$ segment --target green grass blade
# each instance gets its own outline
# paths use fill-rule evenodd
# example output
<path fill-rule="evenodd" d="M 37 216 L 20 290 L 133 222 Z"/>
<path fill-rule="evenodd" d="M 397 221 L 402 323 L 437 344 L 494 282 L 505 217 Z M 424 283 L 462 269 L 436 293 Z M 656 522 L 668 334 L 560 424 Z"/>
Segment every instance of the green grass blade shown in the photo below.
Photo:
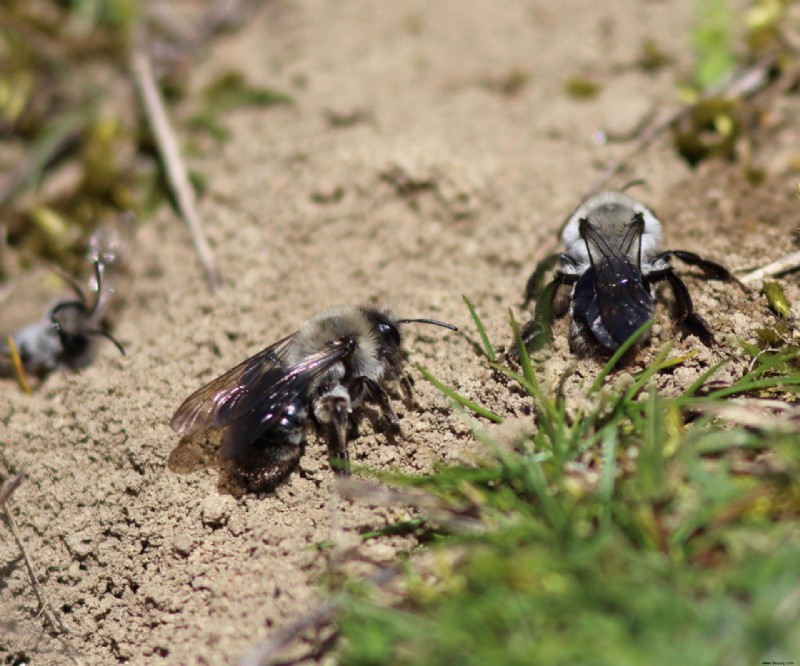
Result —
<path fill-rule="evenodd" d="M 780 387 L 785 391 L 795 391 L 800 390 L 800 375 L 793 376 L 771 377 L 763 379 L 744 382 L 740 381 L 729 387 L 716 390 L 705 396 L 705 400 L 714 400 L 727 397 L 734 395 L 756 391 L 763 389 Z"/>
<path fill-rule="evenodd" d="M 603 465 L 601 473 L 600 484 L 599 489 L 600 497 L 603 507 L 603 521 L 607 526 L 610 522 L 612 513 L 612 501 L 614 493 L 616 474 L 616 456 L 618 440 L 618 433 L 616 427 L 611 426 L 604 429 L 602 437 L 602 459 Z"/>
<path fill-rule="evenodd" d="M 416 367 L 429 382 L 446 396 L 456 403 L 487 419 L 497 423 L 501 423 L 503 418 L 490 410 L 466 398 L 444 384 L 436 378 L 423 366 L 418 364 Z"/>
<path fill-rule="evenodd" d="M 527 391 L 530 396 L 535 398 L 538 394 L 537 386 L 531 384 L 522 374 L 518 373 L 503 365 L 498 363 L 493 363 L 490 367 L 500 373 L 517 382 Z"/>
<path fill-rule="evenodd" d="M 486 356 L 490 362 L 496 362 L 497 358 L 496 353 L 490 341 L 482 322 L 473 305 L 466 295 L 461 295 L 468 308 L 482 341 Z"/>
<path fill-rule="evenodd" d="M 614 353 L 598 375 L 589 390 L 589 394 L 596 393 L 601 387 L 606 378 L 629 349 L 650 329 L 654 322 L 650 319 L 637 329 Z"/>
<path fill-rule="evenodd" d="M 519 324 L 516 320 L 512 311 L 509 315 L 515 343 L 520 364 L 523 371 L 523 375 L 527 383 L 534 388 L 535 393 L 530 394 L 534 397 L 541 397 L 541 394 L 538 382 L 532 367 L 529 354 L 522 339 Z"/>
<path fill-rule="evenodd" d="M 639 374 L 634 383 L 625 393 L 623 398 L 623 402 L 628 402 L 632 401 L 644 386 L 657 372 L 661 370 L 664 360 L 672 349 L 673 344 L 671 340 L 660 350 L 655 359 L 648 367 Z"/>
<path fill-rule="evenodd" d="M 684 392 L 682 397 L 691 397 L 719 370 L 726 365 L 732 360 L 732 357 L 728 357 L 713 365 L 701 374 Z"/>

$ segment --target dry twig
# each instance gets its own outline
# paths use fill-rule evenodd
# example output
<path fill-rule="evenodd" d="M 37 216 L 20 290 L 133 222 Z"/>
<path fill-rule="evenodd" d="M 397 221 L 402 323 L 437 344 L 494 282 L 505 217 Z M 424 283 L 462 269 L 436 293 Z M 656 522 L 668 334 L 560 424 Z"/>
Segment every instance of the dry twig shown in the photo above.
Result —
<path fill-rule="evenodd" d="M 763 267 L 753 271 L 740 277 L 739 280 L 744 283 L 753 283 L 764 279 L 778 276 L 795 270 L 800 269 L 800 252 L 794 252 L 779 259 Z"/>
<path fill-rule="evenodd" d="M 8 526 L 20 551 L 25 565 L 36 597 L 39 604 L 39 611 L 44 617 L 51 630 L 61 641 L 67 655 L 74 664 L 81 664 L 73 648 L 64 635 L 70 633 L 69 629 L 45 597 L 37 579 L 36 574 L 26 548 L 19 532 L 11 507 L 10 500 L 6 497 L 0 506 L 4 506 Z M 22 480 L 20 475 L 12 483 Z"/>
<path fill-rule="evenodd" d="M 581 199 L 586 199 L 606 186 L 607 181 L 625 168 L 628 163 L 666 130 L 672 127 L 692 112 L 694 105 L 686 105 L 677 109 L 658 115 L 637 135 L 629 149 L 619 158 L 608 164 L 583 195 Z M 769 74 L 775 64 L 774 58 L 766 58 L 741 71 L 737 76 L 711 89 L 704 95 L 704 99 L 715 97 L 730 99 L 752 96 L 764 89 L 769 81 Z M 537 262 L 554 253 L 559 245 L 564 228 L 568 222 L 568 218 L 559 226 L 555 237 L 545 242 L 535 254 L 533 258 Z"/>
<path fill-rule="evenodd" d="M 20 473 L 15 477 L 5 483 L 0 491 L 0 508 L 4 505 L 19 486 L 24 479 L 25 475 L 24 473 Z"/>
<path fill-rule="evenodd" d="M 220 276 L 215 264 L 212 251 L 207 241 L 195 204 L 195 197 L 183 162 L 175 135 L 169 121 L 164 103 L 156 83 L 143 35 L 135 40 L 130 59 L 130 66 L 140 92 L 145 112 L 165 167 L 167 178 L 182 216 L 188 226 L 197 252 L 204 269 L 211 290 L 215 291 L 220 285 Z"/>

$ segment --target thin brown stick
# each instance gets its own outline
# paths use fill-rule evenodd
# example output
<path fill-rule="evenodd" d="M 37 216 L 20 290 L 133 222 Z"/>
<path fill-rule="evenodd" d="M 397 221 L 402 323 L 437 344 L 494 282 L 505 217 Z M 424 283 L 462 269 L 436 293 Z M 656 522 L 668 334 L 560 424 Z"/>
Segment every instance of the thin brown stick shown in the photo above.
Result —
<path fill-rule="evenodd" d="M 6 498 L 4 507 L 8 525 L 22 556 L 25 565 L 36 597 L 39 604 L 39 611 L 44 617 L 51 630 L 59 637 L 67 655 L 74 664 L 82 664 L 71 645 L 64 635 L 71 633 L 69 629 L 45 597 L 38 582 L 36 574 L 26 548 L 20 534 L 12 511 L 10 501 Z"/>
<path fill-rule="evenodd" d="M 739 280 L 744 283 L 751 283 L 780 275 L 800 269 L 800 251 L 785 256 L 761 268 L 739 277 Z"/>
<path fill-rule="evenodd" d="M 7 226 L 5 222 L 0 221 L 0 278 L 4 278 L 6 271 L 6 259 L 8 255 L 8 233 Z"/>
<path fill-rule="evenodd" d="M 346 598 L 345 593 L 338 593 L 319 603 L 307 613 L 277 631 L 266 640 L 256 646 L 238 662 L 236 666 L 269 666 L 275 664 L 281 650 L 293 640 L 305 631 L 328 621 L 340 610 Z M 387 585 L 401 573 L 401 568 L 395 566 L 380 570 L 376 575 L 369 578 L 368 582 L 380 587 Z"/>
<path fill-rule="evenodd" d="M 145 112 L 165 167 L 167 178 L 182 216 L 187 224 L 211 290 L 215 291 L 221 284 L 220 276 L 216 267 L 212 251 L 207 241 L 195 204 L 195 198 L 165 106 L 155 80 L 149 56 L 146 50 L 144 37 L 140 35 L 135 41 L 130 58 L 130 66 L 140 93 Z"/>
<path fill-rule="evenodd" d="M 4 505 L 26 477 L 24 473 L 20 473 L 14 478 L 5 483 L 0 491 L 0 508 Z"/>

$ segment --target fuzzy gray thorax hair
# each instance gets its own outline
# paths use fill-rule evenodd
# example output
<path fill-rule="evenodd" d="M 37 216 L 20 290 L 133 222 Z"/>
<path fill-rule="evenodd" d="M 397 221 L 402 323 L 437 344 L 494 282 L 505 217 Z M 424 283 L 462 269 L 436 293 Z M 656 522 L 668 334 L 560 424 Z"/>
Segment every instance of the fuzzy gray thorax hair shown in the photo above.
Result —
<path fill-rule="evenodd" d="M 593 196 L 586 200 L 572 213 L 562 235 L 567 254 L 585 269 L 591 263 L 586 244 L 580 233 L 580 224 L 582 219 L 588 220 L 611 248 L 619 254 L 627 254 L 629 260 L 636 265 L 639 255 L 639 241 L 638 237 L 626 248 L 621 247 L 636 214 L 641 214 L 645 223 L 641 238 L 641 251 L 642 263 L 646 264 L 658 251 L 661 240 L 661 224 L 649 208 L 632 198 L 619 192 L 607 191 Z M 596 259 L 602 255 L 601 249 L 592 244 L 592 256 Z"/>
<path fill-rule="evenodd" d="M 380 345 L 374 329 L 361 308 L 348 306 L 331 308 L 318 314 L 304 323 L 297 332 L 293 345 L 287 354 L 286 362 L 290 365 L 297 363 L 307 356 L 323 349 L 331 342 L 345 338 L 353 339 L 356 343 L 354 351 L 347 359 L 331 368 L 331 374 L 341 377 L 347 373 L 353 376 L 365 376 L 376 381 L 381 379 L 386 369 L 380 354 Z"/>

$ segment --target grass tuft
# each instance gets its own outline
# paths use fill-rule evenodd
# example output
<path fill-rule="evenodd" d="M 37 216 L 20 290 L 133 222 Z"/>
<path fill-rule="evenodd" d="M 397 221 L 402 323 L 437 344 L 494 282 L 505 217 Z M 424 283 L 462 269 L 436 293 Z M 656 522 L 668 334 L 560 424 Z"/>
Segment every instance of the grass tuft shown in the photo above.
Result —
<path fill-rule="evenodd" d="M 525 389 L 535 406 L 535 430 L 511 451 L 493 443 L 491 427 L 472 427 L 490 455 L 470 466 L 447 466 L 421 477 L 383 475 L 389 485 L 410 486 L 435 498 L 438 513 L 445 507 L 484 526 L 467 531 L 440 522 L 431 546 L 438 556 L 409 568 L 403 591 L 393 604 L 365 589 L 350 597 L 339 623 L 342 638 L 339 659 L 342 664 L 470 664 L 590 663 L 595 664 L 758 663 L 796 659 L 800 651 L 800 450 L 800 436 L 787 403 L 793 401 L 800 381 L 796 350 L 755 353 L 750 371 L 724 386 L 713 378 L 725 362 L 708 369 L 680 395 L 666 398 L 650 388 L 654 375 L 670 367 L 667 345 L 629 387 L 619 392 L 601 388 L 614 367 L 614 358 L 602 369 L 578 415 L 567 415 L 563 401 L 542 392 L 512 315 L 511 324 L 519 355 L 519 371 L 493 361 L 490 367 Z M 498 422 L 503 416 L 465 399 L 424 372 L 427 378 L 459 405 Z M 419 520 L 372 531 L 370 539 L 437 523 L 419 502 Z"/>

